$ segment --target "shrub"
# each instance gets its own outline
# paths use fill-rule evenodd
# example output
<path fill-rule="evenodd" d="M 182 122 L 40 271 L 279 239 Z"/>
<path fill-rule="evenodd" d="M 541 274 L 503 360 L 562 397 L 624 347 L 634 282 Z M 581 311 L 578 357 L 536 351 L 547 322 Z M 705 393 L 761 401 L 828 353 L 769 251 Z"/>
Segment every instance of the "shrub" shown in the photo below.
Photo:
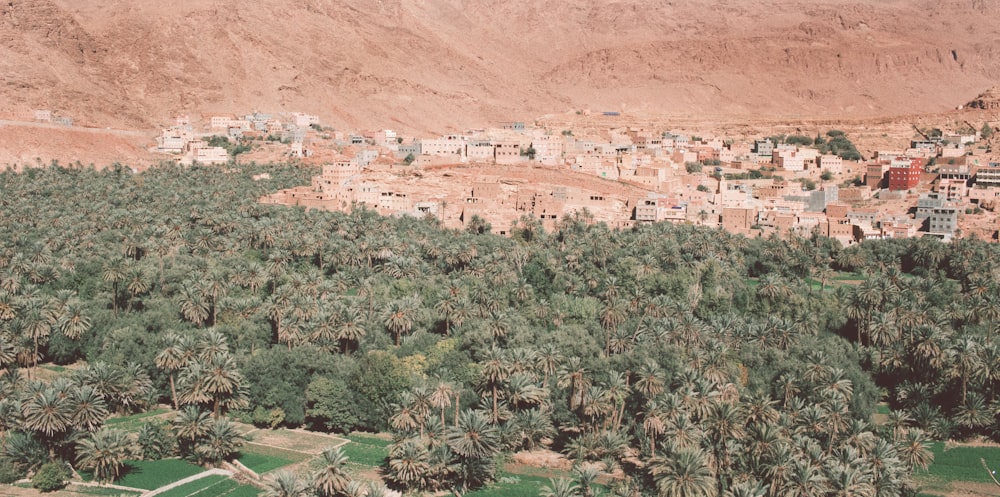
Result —
<path fill-rule="evenodd" d="M 66 466 L 63 462 L 49 462 L 41 466 L 32 478 L 32 486 L 42 492 L 49 492 L 61 489 L 65 487 L 70 474 Z"/>
<path fill-rule="evenodd" d="M 828 181 L 832 179 L 833 178 L 833 174 L 829 171 L 823 171 L 820 177 L 822 181 Z"/>
<path fill-rule="evenodd" d="M 690 174 L 696 173 L 702 171 L 703 167 L 700 163 L 694 162 L 686 162 L 685 165 L 686 172 Z"/>
<path fill-rule="evenodd" d="M 807 136 L 801 135 L 791 135 L 786 138 L 786 143 L 796 145 L 810 146 L 813 145 L 814 141 L 813 139 Z"/>
<path fill-rule="evenodd" d="M 709 188 L 706 186 L 702 184 L 699 184 L 696 189 L 701 192 L 709 192 Z"/>
<path fill-rule="evenodd" d="M 12 460 L 4 458 L 0 458 L 0 484 L 12 484 L 26 475 L 26 473 L 17 467 Z"/>

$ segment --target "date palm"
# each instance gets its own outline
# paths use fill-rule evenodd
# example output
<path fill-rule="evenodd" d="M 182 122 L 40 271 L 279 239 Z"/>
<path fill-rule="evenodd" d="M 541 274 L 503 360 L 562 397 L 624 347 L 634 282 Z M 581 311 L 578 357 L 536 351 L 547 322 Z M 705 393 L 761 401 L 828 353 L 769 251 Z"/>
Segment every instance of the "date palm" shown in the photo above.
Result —
<path fill-rule="evenodd" d="M 109 483 L 117 479 L 127 459 L 131 458 L 135 450 L 135 444 L 129 434 L 123 431 L 115 429 L 104 429 L 91 434 L 77 442 L 77 462 L 80 468 L 93 470 L 95 481 Z"/>
<path fill-rule="evenodd" d="M 73 299 L 66 307 L 60 315 L 56 323 L 57 328 L 63 335 L 71 340 L 78 340 L 85 333 L 91 329 L 92 323 L 90 318 L 86 314 L 81 303 Z"/>
<path fill-rule="evenodd" d="M 340 341 L 342 346 L 341 348 L 345 355 L 351 354 L 351 344 L 354 344 L 354 350 L 357 350 L 361 340 L 366 336 L 366 331 L 363 317 L 361 310 L 354 305 L 348 305 L 341 311 L 338 325 L 335 331 L 336 339 Z"/>
<path fill-rule="evenodd" d="M 349 476 L 346 472 L 346 466 L 348 458 L 340 447 L 331 447 L 321 452 L 320 461 L 321 468 L 313 477 L 312 484 L 313 488 L 319 497 L 332 497 L 345 494 L 347 487 L 351 480 Z"/>
<path fill-rule="evenodd" d="M 385 328 L 394 336 L 394 342 L 397 347 L 400 346 L 401 336 L 410 332 L 414 323 L 416 308 L 414 300 L 410 299 L 396 299 L 389 302 L 383 311 L 381 319 Z"/>
<path fill-rule="evenodd" d="M 20 311 L 20 330 L 23 335 L 31 339 L 34 350 L 33 354 L 34 360 L 32 364 L 33 369 L 37 368 L 37 364 L 40 357 L 39 346 L 47 340 L 52 330 L 52 322 L 48 314 L 49 310 L 41 299 L 37 298 L 28 298 Z"/>
<path fill-rule="evenodd" d="M 648 468 L 660 497 L 716 497 L 717 493 L 716 477 L 712 473 L 708 464 L 708 456 L 700 450 L 688 449 L 681 449 L 668 456 L 661 456 L 650 460 Z"/>
<path fill-rule="evenodd" d="M 75 428 L 93 432 L 102 426 L 108 415 L 107 407 L 103 397 L 92 387 L 88 385 L 83 385 L 73 390 L 73 411 L 71 423 Z"/>
<path fill-rule="evenodd" d="M 240 433 L 236 425 L 227 418 L 223 417 L 215 419 L 208 424 L 203 436 L 195 442 L 194 453 L 201 464 L 218 462 L 229 458 L 236 453 L 246 440 L 245 436 Z"/>
<path fill-rule="evenodd" d="M 195 406 L 187 406 L 177 413 L 171 422 L 171 428 L 175 436 L 182 441 L 188 441 L 192 444 L 198 439 L 204 436 L 207 432 L 211 423 L 210 414 L 199 409 Z"/>
<path fill-rule="evenodd" d="M 400 484 L 407 488 L 422 488 L 425 476 L 430 468 L 428 449 L 416 440 L 406 439 L 390 447 L 388 460 L 389 476 Z"/>
<path fill-rule="evenodd" d="M 548 485 L 543 486 L 539 493 L 540 497 L 581 497 L 580 488 L 574 481 L 567 478 L 553 478 Z"/>
<path fill-rule="evenodd" d="M 308 485 L 294 473 L 286 470 L 281 470 L 272 475 L 274 476 L 265 482 L 266 487 L 264 493 L 264 497 L 306 497 L 308 494 Z"/>
<path fill-rule="evenodd" d="M 160 352 L 156 355 L 154 360 L 156 367 L 168 373 L 171 392 L 171 398 L 176 411 L 179 407 L 175 383 L 175 374 L 180 371 L 189 359 L 185 355 L 184 350 L 179 336 L 174 333 L 167 333 L 163 339 L 163 347 Z"/>
<path fill-rule="evenodd" d="M 548 382 L 550 377 L 555 375 L 558 371 L 560 366 L 565 359 L 554 344 L 546 343 L 540 347 L 536 356 L 536 367 L 543 377 L 542 388 L 548 388 Z"/>
<path fill-rule="evenodd" d="M 126 280 L 127 274 L 127 269 L 125 259 L 121 258 L 117 258 L 104 263 L 102 267 L 102 280 L 112 284 L 112 301 L 114 313 L 117 315 L 118 309 L 118 299 L 119 285 Z"/>
<path fill-rule="evenodd" d="M 908 429 L 896 443 L 897 451 L 901 460 L 906 466 L 912 470 L 916 468 L 926 469 L 934 460 L 934 455 L 931 449 L 931 445 L 930 441 L 924 432 L 918 429 Z"/>

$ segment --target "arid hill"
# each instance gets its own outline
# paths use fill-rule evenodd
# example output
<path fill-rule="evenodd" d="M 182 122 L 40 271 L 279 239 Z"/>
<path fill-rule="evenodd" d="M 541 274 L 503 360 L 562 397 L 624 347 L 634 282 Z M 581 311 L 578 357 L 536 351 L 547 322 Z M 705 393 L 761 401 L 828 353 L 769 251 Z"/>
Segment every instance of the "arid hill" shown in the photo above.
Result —
<path fill-rule="evenodd" d="M 942 111 L 965 103 L 1000 81 L 1000 11 L 992 0 L 709 0 L 571 0 L 557 3 L 537 0 L 298 0 L 294 1 L 196 0 L 165 2 L 150 0 L 7 0 L 0 7 L 0 116 L 26 116 L 34 108 L 52 109 L 74 117 L 78 123 L 102 126 L 153 127 L 182 112 L 309 111 L 336 125 L 429 131 L 578 110 L 619 111 L 640 115 L 769 116 L 851 118 Z"/>

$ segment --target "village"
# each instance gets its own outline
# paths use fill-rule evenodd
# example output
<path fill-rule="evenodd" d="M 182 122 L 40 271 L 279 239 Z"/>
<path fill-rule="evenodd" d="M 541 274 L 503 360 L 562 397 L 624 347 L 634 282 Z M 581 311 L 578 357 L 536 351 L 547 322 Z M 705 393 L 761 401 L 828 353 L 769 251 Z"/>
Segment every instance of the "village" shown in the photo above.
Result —
<path fill-rule="evenodd" d="M 157 138 L 156 151 L 182 164 L 223 164 L 232 160 L 235 144 L 244 144 L 238 159 L 262 161 L 298 160 L 323 167 L 309 185 L 278 191 L 259 199 L 263 203 L 340 211 L 367 208 L 388 216 L 432 216 L 447 227 L 507 234 L 513 224 L 534 218 L 548 231 L 570 216 L 620 229 L 640 223 L 670 222 L 712 226 L 753 237 L 790 234 L 830 236 L 847 245 L 873 239 L 932 236 L 946 240 L 967 235 L 996 241 L 999 225 L 993 211 L 1000 193 L 1000 154 L 992 147 L 989 123 L 979 130 L 969 124 L 954 130 L 914 130 L 914 139 L 863 159 L 843 133 L 835 130 L 813 136 L 772 136 L 746 140 L 692 135 L 628 125 L 555 129 L 550 125 L 512 122 L 435 137 L 411 137 L 389 130 L 344 132 L 322 126 L 317 116 L 300 113 L 274 115 L 257 112 L 243 116 L 206 116 L 197 132 L 189 116 L 180 117 Z"/>

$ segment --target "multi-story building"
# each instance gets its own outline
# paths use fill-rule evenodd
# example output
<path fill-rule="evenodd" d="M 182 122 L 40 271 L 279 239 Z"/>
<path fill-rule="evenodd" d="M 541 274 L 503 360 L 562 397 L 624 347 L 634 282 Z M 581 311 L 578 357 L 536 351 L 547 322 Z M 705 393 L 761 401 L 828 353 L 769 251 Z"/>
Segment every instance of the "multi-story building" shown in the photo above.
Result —
<path fill-rule="evenodd" d="M 958 226 L 958 209 L 953 207 L 941 207 L 933 209 L 928 219 L 928 233 L 949 236 L 953 235 Z"/>
<path fill-rule="evenodd" d="M 1000 163 L 995 162 L 991 162 L 985 167 L 981 167 L 976 173 L 975 178 L 975 182 L 977 185 L 988 186 L 1000 186 Z"/>
<path fill-rule="evenodd" d="M 769 140 L 756 140 L 753 147 L 753 152 L 759 156 L 767 157 L 771 157 L 774 150 L 773 142 Z"/>
<path fill-rule="evenodd" d="M 917 187 L 920 181 L 920 177 L 923 172 L 923 167 L 918 160 L 905 157 L 897 157 L 890 162 L 889 169 L 889 182 L 888 187 L 890 191 L 898 191 L 909 190 Z"/>
<path fill-rule="evenodd" d="M 918 198 L 915 216 L 916 219 L 927 219 L 935 209 L 938 209 L 944 206 L 944 196 L 938 193 L 927 193 L 922 195 Z"/>

